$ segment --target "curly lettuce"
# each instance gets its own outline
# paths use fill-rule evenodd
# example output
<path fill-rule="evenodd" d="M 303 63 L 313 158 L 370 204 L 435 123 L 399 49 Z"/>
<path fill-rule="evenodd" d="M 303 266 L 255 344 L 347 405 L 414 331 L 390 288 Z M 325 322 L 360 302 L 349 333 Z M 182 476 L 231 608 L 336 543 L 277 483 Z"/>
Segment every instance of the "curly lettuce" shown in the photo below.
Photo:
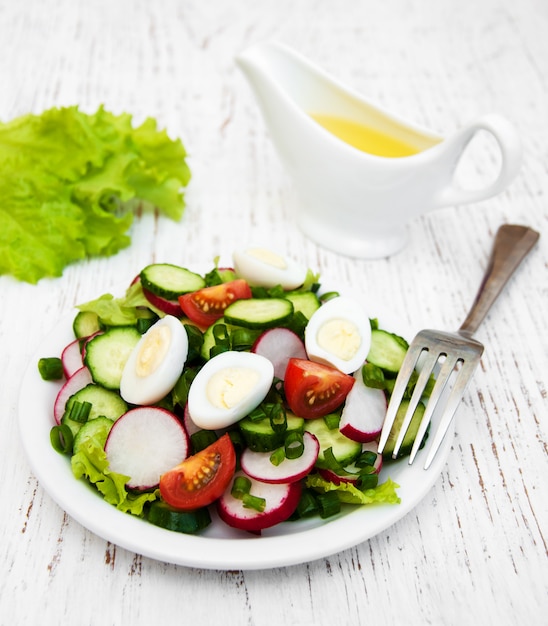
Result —
<path fill-rule="evenodd" d="M 108 503 L 116 507 L 123 512 L 143 517 L 143 510 L 146 503 L 156 500 L 159 495 L 158 490 L 150 492 L 136 493 L 128 492 L 125 486 L 128 481 L 129 477 L 110 471 L 105 451 L 101 443 L 94 438 L 90 438 L 83 442 L 76 453 L 71 458 L 71 465 L 74 476 L 78 479 L 84 478 L 94 485 Z"/>
<path fill-rule="evenodd" d="M 188 184 L 191 175 L 186 160 L 186 152 L 181 140 L 171 140 L 165 131 L 158 130 L 156 121 L 150 118 L 135 128 L 130 114 L 114 115 L 101 107 L 91 116 L 74 107 L 48 109 L 40 115 L 27 114 L 7 123 L 0 123 L 0 275 L 9 274 L 21 280 L 35 285 L 42 277 L 60 277 L 67 265 L 89 257 L 113 255 L 130 244 L 129 229 L 136 208 L 157 208 L 161 213 L 174 220 L 180 220 L 185 207 L 183 189 Z"/>
<path fill-rule="evenodd" d="M 374 488 L 368 489 L 362 491 L 350 483 L 343 482 L 338 485 L 324 479 L 317 474 L 309 474 L 306 479 L 306 486 L 320 492 L 326 492 L 335 491 L 340 501 L 344 503 L 361 505 L 362 504 L 384 503 L 397 504 L 401 502 L 396 490 L 399 486 L 389 478 L 383 483 L 378 485 Z"/>

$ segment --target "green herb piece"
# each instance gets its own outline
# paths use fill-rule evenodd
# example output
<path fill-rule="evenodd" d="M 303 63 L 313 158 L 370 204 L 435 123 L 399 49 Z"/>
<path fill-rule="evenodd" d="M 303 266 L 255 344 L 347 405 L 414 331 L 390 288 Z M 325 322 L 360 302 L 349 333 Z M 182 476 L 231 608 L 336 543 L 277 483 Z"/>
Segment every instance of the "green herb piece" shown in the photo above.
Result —
<path fill-rule="evenodd" d="M 57 357 L 46 357 L 39 359 L 38 366 L 39 372 L 43 380 L 49 381 L 52 380 L 59 380 L 63 378 L 63 368 L 61 359 Z"/>

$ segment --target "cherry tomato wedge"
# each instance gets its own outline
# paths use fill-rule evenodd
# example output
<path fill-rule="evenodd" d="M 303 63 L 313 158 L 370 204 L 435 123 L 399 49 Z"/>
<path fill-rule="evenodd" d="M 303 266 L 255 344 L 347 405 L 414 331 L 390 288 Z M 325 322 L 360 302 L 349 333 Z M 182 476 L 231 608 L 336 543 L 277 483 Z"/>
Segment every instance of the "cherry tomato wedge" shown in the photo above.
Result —
<path fill-rule="evenodd" d="M 189 457 L 177 466 L 161 476 L 159 486 L 161 496 L 167 504 L 180 511 L 188 511 L 206 507 L 220 497 L 228 486 L 234 474 L 236 465 L 236 455 L 231 439 L 227 433 L 212 444 L 194 455 Z"/>
<path fill-rule="evenodd" d="M 201 327 L 208 327 L 222 317 L 227 306 L 239 299 L 247 299 L 252 297 L 251 289 L 248 283 L 243 279 L 237 279 L 232 281 L 204 288 L 192 293 L 182 295 L 178 298 L 181 309 L 190 320 Z"/>
<path fill-rule="evenodd" d="M 354 383 L 354 378 L 332 367 L 304 359 L 291 358 L 288 363 L 285 374 L 284 385 L 286 400 L 292 412 L 303 418 L 313 418 L 327 415 L 337 409 L 344 401 Z"/>

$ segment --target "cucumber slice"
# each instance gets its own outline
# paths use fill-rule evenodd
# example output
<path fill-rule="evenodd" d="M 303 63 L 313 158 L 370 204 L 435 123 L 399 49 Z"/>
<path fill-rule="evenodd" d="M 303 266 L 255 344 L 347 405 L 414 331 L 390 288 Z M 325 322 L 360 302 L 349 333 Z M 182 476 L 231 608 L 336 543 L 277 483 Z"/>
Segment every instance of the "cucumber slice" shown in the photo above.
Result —
<path fill-rule="evenodd" d="M 99 416 L 84 423 L 78 431 L 74 439 L 73 448 L 73 453 L 76 454 L 87 441 L 94 438 L 103 448 L 111 428 L 115 421 L 103 416 Z"/>
<path fill-rule="evenodd" d="M 170 264 L 165 263 L 148 265 L 140 272 L 140 279 L 143 287 L 152 293 L 162 298 L 169 300 L 177 300 L 178 296 L 187 293 L 197 291 L 205 287 L 205 280 L 199 275 L 185 268 Z"/>
<path fill-rule="evenodd" d="M 376 329 L 371 331 L 371 346 L 366 360 L 382 369 L 390 372 L 397 373 L 400 369 L 408 349 L 408 344 L 406 340 L 399 336 L 380 329 Z"/>
<path fill-rule="evenodd" d="M 86 424 L 95 419 L 101 417 L 105 417 L 110 420 L 115 421 L 128 410 L 128 405 L 116 392 L 91 383 L 71 396 L 67 401 L 65 413 L 61 419 L 61 423 L 67 425 L 71 430 L 75 437 L 84 425 L 67 417 L 74 402 L 90 402 L 91 408 Z"/>
<path fill-rule="evenodd" d="M 417 406 L 401 445 L 397 458 L 408 456 L 411 451 L 416 438 L 419 427 L 426 408 L 421 401 Z M 383 451 L 383 459 L 391 459 L 399 432 L 409 405 L 409 401 L 403 400 L 399 407 L 391 430 Z M 421 443 L 421 449 L 427 440 L 429 428 L 428 428 Z"/>
<path fill-rule="evenodd" d="M 91 339 L 87 344 L 84 363 L 88 368 L 94 382 L 108 389 L 119 390 L 123 369 L 130 354 L 142 336 L 135 327 L 114 327 Z"/>
<path fill-rule="evenodd" d="M 102 329 L 98 316 L 95 312 L 89 311 L 79 311 L 77 314 L 73 322 L 73 331 L 76 338 L 79 339 L 89 337 Z"/>
<path fill-rule="evenodd" d="M 148 521 L 167 530 L 189 534 L 197 532 L 207 527 L 211 522 L 211 517 L 207 508 L 202 508 L 187 512 L 174 510 L 166 503 L 162 501 L 154 501 L 151 505 L 147 517 Z"/>
<path fill-rule="evenodd" d="M 265 419 L 258 421 L 245 418 L 238 422 L 239 429 L 246 444 L 251 450 L 258 452 L 263 452 L 272 451 L 284 444 L 286 436 L 292 432 L 296 432 L 303 433 L 305 419 L 296 416 L 288 412 L 286 416 L 287 418 L 287 429 L 283 432 L 275 432 L 272 428 L 269 420 Z"/>
<path fill-rule="evenodd" d="M 319 442 L 320 446 L 320 450 L 316 465 L 318 468 L 329 469 L 329 465 L 326 463 L 324 454 L 327 449 L 331 447 L 333 455 L 339 464 L 344 467 L 354 462 L 361 453 L 362 448 L 362 444 L 348 438 L 341 433 L 338 428 L 330 429 L 327 424 L 324 418 L 315 418 L 313 419 L 307 419 L 305 425 L 305 430 L 315 435 Z"/>
<path fill-rule="evenodd" d="M 224 317 L 226 322 L 231 324 L 253 329 L 264 329 L 282 325 L 290 319 L 294 312 L 294 308 L 292 302 L 285 298 L 254 298 L 239 300 L 228 306 L 225 310 Z"/>
<path fill-rule="evenodd" d="M 316 294 L 309 291 L 303 292 L 294 291 L 296 292 L 287 292 L 284 297 L 292 302 L 295 312 L 300 312 L 308 319 L 310 319 L 312 315 L 320 306 L 320 301 Z"/>

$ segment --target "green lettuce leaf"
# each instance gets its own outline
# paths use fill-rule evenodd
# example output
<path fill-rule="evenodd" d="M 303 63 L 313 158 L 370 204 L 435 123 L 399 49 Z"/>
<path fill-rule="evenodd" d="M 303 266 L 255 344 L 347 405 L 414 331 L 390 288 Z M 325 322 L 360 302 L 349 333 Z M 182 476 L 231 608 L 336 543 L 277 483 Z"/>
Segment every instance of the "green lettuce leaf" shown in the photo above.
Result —
<path fill-rule="evenodd" d="M 191 175 L 186 160 L 186 152 L 181 140 L 171 140 L 165 131 L 158 130 L 156 121 L 150 118 L 134 129 L 130 114 L 113 115 L 102 107 L 93 115 L 84 114 L 75 106 L 48 110 L 39 115 L 28 114 L 0 125 L 0 274 L 10 274 L 23 281 L 35 283 L 42 278 L 60 276 L 67 265 L 88 257 L 113 255 L 130 244 L 128 230 L 132 222 L 135 209 L 157 208 L 161 213 L 174 220 L 181 219 L 185 207 L 182 189 L 188 184 Z"/>
<path fill-rule="evenodd" d="M 338 485 L 324 479 L 320 476 L 316 474 L 309 474 L 306 479 L 306 486 L 321 492 L 336 491 L 341 502 L 352 504 L 363 504 L 384 503 L 397 504 L 401 501 L 396 491 L 399 486 L 389 478 L 383 483 L 378 485 L 374 488 L 361 491 L 349 483 L 342 483 Z"/>
<path fill-rule="evenodd" d="M 143 316 L 143 306 L 157 313 L 160 318 L 166 314 L 155 307 L 145 298 L 140 282 L 136 282 L 128 288 L 124 296 L 119 298 L 115 297 L 111 294 L 104 294 L 93 300 L 76 306 L 76 308 L 83 312 L 91 312 L 97 315 L 101 323 L 107 326 L 116 326 L 135 325 L 138 319 Z"/>
<path fill-rule="evenodd" d="M 74 476 L 78 479 L 84 478 L 94 485 L 108 503 L 115 506 L 121 511 L 139 516 L 143 516 L 143 509 L 146 503 L 156 500 L 159 496 L 159 491 L 136 493 L 127 492 L 125 485 L 129 479 L 128 477 L 109 470 L 106 454 L 103 448 L 93 437 L 82 443 L 77 452 L 71 457 L 71 465 Z"/>

